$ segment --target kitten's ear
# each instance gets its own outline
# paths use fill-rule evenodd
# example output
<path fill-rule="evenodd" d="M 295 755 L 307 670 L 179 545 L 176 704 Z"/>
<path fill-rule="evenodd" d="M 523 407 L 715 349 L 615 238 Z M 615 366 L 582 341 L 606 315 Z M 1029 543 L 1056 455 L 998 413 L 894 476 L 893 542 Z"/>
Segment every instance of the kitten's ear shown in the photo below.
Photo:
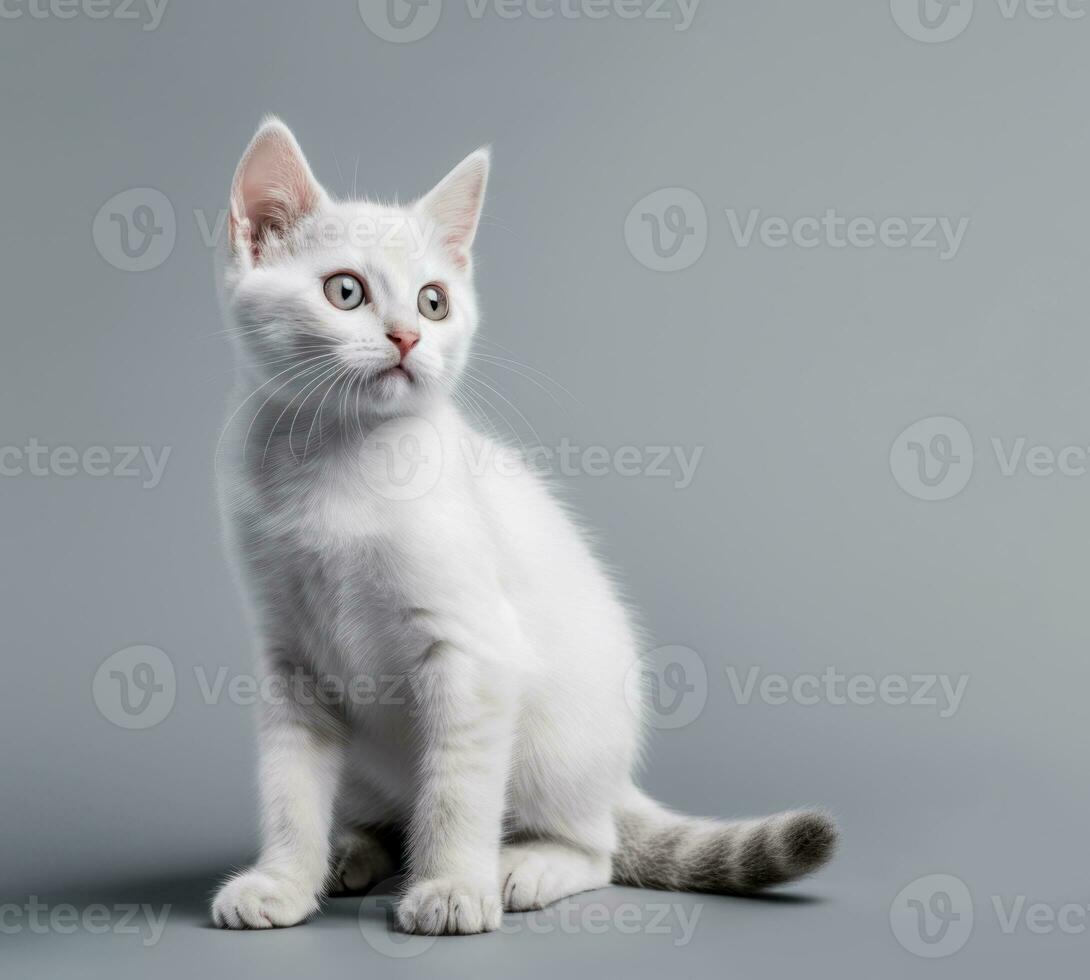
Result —
<path fill-rule="evenodd" d="M 434 188 L 418 202 L 417 208 L 433 222 L 442 245 L 458 268 L 465 268 L 469 265 L 471 249 L 479 223 L 490 167 L 490 149 L 485 147 L 472 153 L 461 162 Z"/>
<path fill-rule="evenodd" d="M 279 119 L 270 116 L 261 125 L 239 163 L 231 187 L 229 224 L 231 244 L 236 254 L 247 255 L 255 262 L 260 259 L 262 247 L 269 233 L 282 234 L 301 218 L 316 209 L 326 197 L 325 191 L 316 180 L 293 134 Z"/>

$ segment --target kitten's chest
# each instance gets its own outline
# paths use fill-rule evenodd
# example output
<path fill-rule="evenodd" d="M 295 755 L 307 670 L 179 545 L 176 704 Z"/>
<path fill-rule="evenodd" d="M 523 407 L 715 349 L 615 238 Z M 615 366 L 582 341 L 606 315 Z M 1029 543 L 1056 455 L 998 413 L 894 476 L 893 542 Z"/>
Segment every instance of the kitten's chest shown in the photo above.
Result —
<path fill-rule="evenodd" d="M 465 497 L 440 481 L 421 497 L 376 492 L 375 485 L 354 474 L 338 474 L 299 488 L 284 498 L 285 506 L 267 515 L 260 567 L 265 576 L 289 575 L 296 625 L 310 659 L 315 660 L 328 672 L 401 670 L 435 638 L 424 625 L 429 622 L 428 612 L 473 583 L 467 574 L 484 560 L 475 512 Z"/>
<path fill-rule="evenodd" d="M 319 547 L 299 537 L 289 543 L 296 611 L 295 626 L 308 660 L 323 673 L 346 677 L 377 677 L 380 672 L 395 669 L 421 641 L 408 631 L 403 611 L 412 602 L 411 591 L 403 587 L 396 567 L 405 559 L 393 552 L 388 541 L 380 537 L 356 537 Z"/>
<path fill-rule="evenodd" d="M 436 435 L 419 434 L 411 425 L 424 426 L 423 421 L 409 419 L 385 425 L 360 445 L 339 453 L 331 453 L 276 475 L 273 493 L 263 495 L 265 505 L 275 511 L 275 526 L 284 529 L 297 540 L 320 551 L 338 552 L 382 546 L 393 558 L 412 559 L 420 545 L 457 521 L 463 526 L 471 522 L 471 502 L 457 455 Z"/>

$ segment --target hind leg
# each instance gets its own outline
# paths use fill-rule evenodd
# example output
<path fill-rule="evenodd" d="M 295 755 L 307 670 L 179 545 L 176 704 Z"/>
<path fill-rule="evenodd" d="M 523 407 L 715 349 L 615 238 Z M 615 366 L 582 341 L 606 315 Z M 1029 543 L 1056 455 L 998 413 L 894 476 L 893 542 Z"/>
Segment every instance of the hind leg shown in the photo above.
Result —
<path fill-rule="evenodd" d="M 504 846 L 501 852 L 501 890 L 504 909 L 508 911 L 524 911 L 542 908 L 565 897 L 581 892 L 604 887 L 610 883 L 611 863 L 609 854 L 594 854 L 566 844 L 542 840 Z"/>
<path fill-rule="evenodd" d="M 329 890 L 330 894 L 341 894 L 365 891 L 372 886 L 396 874 L 399 868 L 399 845 L 389 828 L 371 827 L 353 827 L 346 830 L 340 835 L 332 864 Z"/>
<path fill-rule="evenodd" d="M 565 718 L 559 722 L 539 715 L 531 726 L 550 753 L 533 755 L 525 746 L 517 760 L 510 795 L 511 808 L 505 826 L 508 835 L 500 853 L 500 890 L 505 911 L 537 910 L 572 895 L 609 886 L 612 875 L 612 855 L 618 844 L 613 804 L 620 797 L 630 762 L 622 748 L 600 743 L 595 753 L 587 753 L 582 739 L 574 738 Z"/>

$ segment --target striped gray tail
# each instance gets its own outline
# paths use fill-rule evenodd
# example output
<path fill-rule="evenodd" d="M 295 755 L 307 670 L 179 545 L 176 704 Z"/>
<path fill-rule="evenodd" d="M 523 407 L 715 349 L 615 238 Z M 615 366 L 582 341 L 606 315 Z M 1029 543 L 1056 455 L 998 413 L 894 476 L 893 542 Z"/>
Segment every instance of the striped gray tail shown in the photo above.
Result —
<path fill-rule="evenodd" d="M 831 816 L 818 810 L 790 811 L 759 819 L 725 822 L 677 815 L 637 791 L 617 814 L 618 846 L 613 858 L 612 879 L 617 884 L 667 890 L 724 893 L 747 893 L 793 880 L 815 871 L 830 859 L 837 843 L 837 830 Z"/>

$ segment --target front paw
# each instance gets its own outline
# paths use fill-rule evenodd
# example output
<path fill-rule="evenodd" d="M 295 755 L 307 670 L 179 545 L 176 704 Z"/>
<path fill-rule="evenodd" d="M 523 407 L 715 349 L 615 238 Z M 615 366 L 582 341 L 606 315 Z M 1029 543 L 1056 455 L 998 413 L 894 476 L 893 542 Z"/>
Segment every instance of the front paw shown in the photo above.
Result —
<path fill-rule="evenodd" d="M 216 927 L 233 929 L 285 927 L 298 924 L 318 909 L 317 895 L 289 878 L 264 872 L 255 868 L 239 874 L 222 886 L 212 904 L 212 917 Z"/>
<path fill-rule="evenodd" d="M 434 879 L 421 882 L 410 887 L 398 903 L 397 916 L 399 926 L 404 932 L 432 935 L 472 934 L 493 931 L 501 924 L 502 909 L 500 896 L 497 887 L 460 879 Z"/>

